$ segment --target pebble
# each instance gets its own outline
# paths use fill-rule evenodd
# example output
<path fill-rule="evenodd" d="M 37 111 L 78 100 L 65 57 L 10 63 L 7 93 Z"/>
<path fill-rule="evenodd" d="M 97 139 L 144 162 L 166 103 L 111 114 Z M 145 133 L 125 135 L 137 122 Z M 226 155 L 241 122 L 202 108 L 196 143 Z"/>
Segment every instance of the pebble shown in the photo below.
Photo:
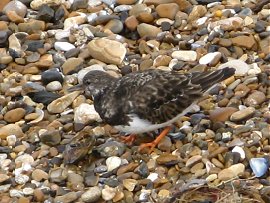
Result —
<path fill-rule="evenodd" d="M 234 165 L 233 165 L 228 168 L 221 170 L 218 174 L 218 179 L 222 181 L 226 181 L 231 179 L 237 176 L 241 173 L 243 173 L 245 169 L 245 165 L 241 163 L 239 163 Z"/>
<path fill-rule="evenodd" d="M 83 103 L 75 109 L 74 114 L 74 122 L 76 123 L 80 123 L 87 124 L 95 121 L 100 122 L 101 120 L 100 116 L 99 115 L 96 111 L 94 105 L 86 104 L 87 103 Z"/>
<path fill-rule="evenodd" d="M 226 67 L 230 67 L 235 68 L 236 72 L 235 70 L 235 76 L 243 76 L 247 75 L 248 71 L 250 70 L 250 66 L 246 63 L 244 61 L 238 60 L 231 60 L 219 66 L 219 69 L 221 69 Z"/>
<path fill-rule="evenodd" d="M 124 179 L 123 181 L 123 185 L 128 191 L 132 191 L 136 188 L 135 187 L 138 183 L 138 181 L 134 179 Z"/>
<path fill-rule="evenodd" d="M 172 58 L 188 62 L 192 62 L 196 60 L 197 58 L 197 53 L 194 51 L 189 51 L 181 50 L 179 51 L 174 51 L 172 54 Z"/>
<path fill-rule="evenodd" d="M 262 104 L 266 99 L 266 97 L 264 93 L 259 91 L 255 91 L 247 97 L 245 101 L 245 105 L 253 107 L 255 107 Z"/>
<path fill-rule="evenodd" d="M 269 161 L 267 159 L 263 158 L 251 158 L 249 162 L 251 168 L 256 177 L 260 177 L 264 175 L 267 171 L 269 167 Z"/>
<path fill-rule="evenodd" d="M 110 186 L 105 185 L 105 187 L 106 188 L 102 189 L 102 196 L 103 200 L 108 201 L 112 200 L 115 196 L 117 192 L 116 188 L 108 187 Z"/>
<path fill-rule="evenodd" d="M 156 37 L 161 31 L 161 29 L 155 26 L 145 23 L 142 23 L 138 25 L 137 28 L 137 32 L 139 33 L 140 37 L 147 37 L 145 36 L 152 37 Z"/>
<path fill-rule="evenodd" d="M 15 135 L 17 137 L 22 137 L 24 134 L 20 126 L 16 124 L 10 124 L 6 125 L 0 128 L 0 137 L 1 139 L 5 139 L 7 136 L 11 135 Z"/>
<path fill-rule="evenodd" d="M 106 63 L 112 63 L 110 64 L 120 65 L 122 62 L 126 54 L 126 49 L 122 43 L 116 41 L 103 38 L 99 38 L 101 39 L 93 40 L 88 43 L 88 49 L 90 54 L 93 58 L 97 59 Z"/>
<path fill-rule="evenodd" d="M 61 113 L 69 106 L 70 106 L 76 97 L 79 96 L 80 92 L 79 91 L 75 91 L 75 92 L 70 93 L 59 98 L 50 103 L 47 107 L 48 111 L 52 113 Z"/>
<path fill-rule="evenodd" d="M 248 107 L 246 108 L 233 113 L 230 117 L 230 120 L 234 122 L 236 122 L 244 120 L 248 118 L 254 114 L 255 112 L 255 108 L 253 107 Z"/>
<path fill-rule="evenodd" d="M 68 42 L 55 42 L 54 45 L 55 49 L 59 51 L 70 51 L 70 50 L 75 48 L 76 47 L 72 44 Z"/>
<path fill-rule="evenodd" d="M 101 191 L 102 190 L 98 187 L 97 186 L 89 188 L 86 192 L 83 193 L 81 197 L 82 201 L 90 203 L 93 203 L 99 200 L 102 194 Z"/>
<path fill-rule="evenodd" d="M 120 166 L 122 161 L 121 162 L 121 158 L 114 156 L 107 158 L 106 161 L 106 165 L 108 169 L 108 171 L 111 171 L 119 167 Z"/>
<path fill-rule="evenodd" d="M 225 107 L 221 108 L 218 108 L 214 110 L 210 111 L 209 117 L 210 115 L 210 120 L 214 122 L 223 122 L 228 121 L 230 117 L 233 113 L 237 111 L 237 109 L 233 107 Z"/>
<path fill-rule="evenodd" d="M 14 123 L 22 119 L 23 118 L 24 118 L 26 112 L 25 109 L 21 108 L 15 108 L 17 109 L 13 109 L 7 112 L 4 116 L 4 120 L 10 123 Z"/>

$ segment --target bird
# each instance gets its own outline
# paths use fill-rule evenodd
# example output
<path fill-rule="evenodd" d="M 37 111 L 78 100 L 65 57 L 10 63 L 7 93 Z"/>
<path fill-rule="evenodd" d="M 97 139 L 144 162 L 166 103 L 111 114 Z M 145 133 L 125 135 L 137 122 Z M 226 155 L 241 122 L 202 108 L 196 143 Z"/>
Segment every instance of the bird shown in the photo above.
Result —
<path fill-rule="evenodd" d="M 105 71 L 97 70 L 90 71 L 83 77 L 82 84 L 79 84 L 77 88 L 82 88 L 86 97 L 93 97 L 94 107 L 104 122 L 112 126 L 118 130 L 130 136 L 132 141 L 137 134 L 154 131 L 162 128 L 164 129 L 160 134 L 153 142 L 141 144 L 139 150 L 150 147 L 150 152 L 154 149 L 161 139 L 169 133 L 173 124 L 192 109 L 193 105 L 202 97 L 207 90 L 216 84 L 234 75 L 236 69 L 228 67 L 212 71 L 199 72 L 181 73 L 174 71 L 167 71 L 156 69 L 149 69 L 144 71 L 132 72 L 121 77 L 117 78 L 112 76 Z"/>

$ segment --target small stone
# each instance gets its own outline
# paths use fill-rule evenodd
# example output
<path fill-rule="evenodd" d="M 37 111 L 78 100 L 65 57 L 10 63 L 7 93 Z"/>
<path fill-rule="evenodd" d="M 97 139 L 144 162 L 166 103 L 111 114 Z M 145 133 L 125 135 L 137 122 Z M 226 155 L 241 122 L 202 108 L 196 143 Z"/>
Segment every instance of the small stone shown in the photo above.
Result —
<path fill-rule="evenodd" d="M 40 57 L 40 54 L 36 52 L 32 53 L 31 55 L 27 56 L 26 61 L 29 63 L 33 63 L 39 61 Z"/>
<path fill-rule="evenodd" d="M 120 160 L 122 159 L 116 156 L 111 156 L 113 157 L 110 157 L 106 159 L 106 164 L 109 172 L 110 171 L 111 171 L 119 167 L 120 166 L 122 161 Z"/>
<path fill-rule="evenodd" d="M 50 83 L 46 85 L 46 90 L 49 91 L 54 92 L 52 91 L 57 91 L 62 90 L 62 84 L 58 81 L 54 81 L 50 82 Z"/>
<path fill-rule="evenodd" d="M 68 51 L 75 48 L 76 47 L 72 44 L 68 42 L 55 42 L 54 46 L 56 50 L 61 51 Z"/>
<path fill-rule="evenodd" d="M 39 182 L 39 181 L 43 180 L 47 180 L 48 178 L 48 173 L 47 173 L 44 171 L 40 169 L 35 169 L 32 173 L 32 179 Z"/>
<path fill-rule="evenodd" d="M 134 16 L 130 16 L 125 20 L 125 24 L 128 29 L 132 31 L 135 31 L 136 30 L 139 23 L 136 17 Z"/>
<path fill-rule="evenodd" d="M 16 124 L 9 124 L 7 125 L 6 125 L 0 128 L 0 138 L 5 139 L 7 136 L 12 135 L 16 135 L 16 137 L 22 137 L 24 134 L 20 126 Z"/>
<path fill-rule="evenodd" d="M 61 140 L 61 136 L 59 130 L 49 130 L 39 135 L 40 139 L 41 142 L 45 144 L 50 146 L 54 146 L 59 144 Z"/>
<path fill-rule="evenodd" d="M 173 165 L 179 162 L 179 157 L 175 155 L 169 154 L 161 154 L 156 160 L 158 164 L 163 165 L 163 164 L 166 165 Z"/>
<path fill-rule="evenodd" d="M 241 60 L 232 60 L 230 61 L 229 61 L 219 66 L 218 69 L 223 69 L 221 68 L 229 67 L 233 68 L 237 71 L 235 71 L 235 76 L 245 76 L 248 72 L 250 70 L 250 66 L 248 64 Z"/>
<path fill-rule="evenodd" d="M 213 29 L 218 26 L 222 27 L 221 28 L 221 29 L 226 30 L 230 30 L 237 29 L 241 27 L 243 23 L 243 19 L 242 18 L 237 16 L 238 17 L 232 17 L 225 19 L 220 20 L 218 21 L 210 22 L 209 25 L 210 28 Z"/>
<path fill-rule="evenodd" d="M 95 186 L 96 187 L 90 187 L 87 191 L 83 193 L 81 197 L 82 201 L 89 203 L 94 203 L 98 201 L 100 199 L 101 195 L 101 189 L 99 187 Z"/>
<path fill-rule="evenodd" d="M 51 82 L 56 81 L 60 81 L 58 82 L 63 83 L 63 78 L 62 74 L 58 71 L 54 70 L 56 71 L 52 70 L 48 70 L 43 72 L 42 71 L 41 77 L 42 83 L 45 85 L 49 84 Z"/>
<path fill-rule="evenodd" d="M 52 113 L 61 113 L 69 106 L 70 106 L 76 97 L 79 96 L 80 92 L 78 91 L 74 91 L 76 92 L 73 92 L 69 94 L 63 96 L 57 99 L 50 103 L 47 107 L 48 111 Z"/>
<path fill-rule="evenodd" d="M 269 166 L 269 161 L 267 159 L 263 158 L 251 158 L 249 162 L 251 168 L 256 177 L 260 177 L 264 175 L 268 170 Z"/>
<path fill-rule="evenodd" d="M 0 174 L 0 182 L 2 186 L 2 183 L 11 178 L 7 175 L 5 174 Z"/>
<path fill-rule="evenodd" d="M 241 163 L 239 163 L 234 165 L 233 165 L 228 168 L 224 169 L 218 173 L 218 179 L 222 181 L 226 181 L 231 179 L 237 176 L 241 173 L 243 173 L 245 169 L 245 165 Z"/>
<path fill-rule="evenodd" d="M 49 22 L 53 19 L 54 15 L 54 13 L 55 13 L 53 9 L 46 4 L 45 4 L 41 6 L 40 6 L 37 17 L 37 19 L 47 22 Z"/>
<path fill-rule="evenodd" d="M 234 122 L 236 122 L 244 120 L 252 116 L 255 112 L 255 108 L 253 107 L 250 107 L 243 109 L 236 112 L 231 115 L 230 120 Z"/>
<path fill-rule="evenodd" d="M 75 109 L 74 114 L 74 122 L 77 123 L 88 124 L 95 121 L 100 122 L 101 120 L 100 116 L 99 115 L 96 111 L 94 107 L 94 105 L 92 105 L 85 103 L 83 103 Z"/>
<path fill-rule="evenodd" d="M 232 107 L 226 107 L 222 108 L 217 108 L 214 110 L 210 111 L 209 117 L 210 115 L 210 120 L 214 122 L 223 122 L 228 121 L 230 117 L 233 113 L 237 111 L 237 109 Z"/>
<path fill-rule="evenodd" d="M 123 29 L 123 24 L 120 20 L 116 19 L 113 19 L 109 21 L 104 27 L 104 29 L 108 29 L 112 31 L 112 32 L 116 34 L 120 33 Z"/>
<path fill-rule="evenodd" d="M 70 192 L 64 195 L 55 197 L 54 201 L 56 202 L 60 202 L 71 203 L 78 199 L 78 196 L 76 192 Z"/>
<path fill-rule="evenodd" d="M 172 56 L 175 60 L 176 59 L 188 62 L 196 61 L 197 57 L 197 53 L 194 51 L 187 51 L 182 50 L 178 51 L 174 51 L 172 54 Z"/>
<path fill-rule="evenodd" d="M 122 43 L 115 41 L 103 38 L 99 38 L 101 39 L 95 39 L 88 43 L 88 49 L 90 54 L 93 58 L 97 59 L 106 63 L 112 64 L 119 65 L 121 64 L 126 54 L 126 49 Z"/>
<path fill-rule="evenodd" d="M 11 1 L 7 4 L 6 5 L 3 9 L 2 11 L 5 13 L 9 12 L 10 11 L 15 11 L 16 14 L 23 18 L 24 18 L 27 12 L 27 8 L 23 3 L 19 1 L 14 0 L 12 1 Z"/>
<path fill-rule="evenodd" d="M 233 45 L 246 48 L 249 49 L 251 49 L 256 43 L 255 39 L 254 39 L 253 35 L 245 36 L 244 34 L 243 36 L 239 36 L 232 38 L 231 39 L 231 40 L 233 44 Z"/>
<path fill-rule="evenodd" d="M 170 3 L 166 4 L 161 4 L 156 7 L 156 11 L 158 15 L 162 18 L 168 18 L 174 20 L 176 14 L 179 10 L 179 6 L 175 3 Z"/>
<path fill-rule="evenodd" d="M 18 184 L 22 185 L 29 181 L 29 176 L 22 174 L 17 174 L 19 175 L 15 175 L 15 182 Z"/>
<path fill-rule="evenodd" d="M 214 66 L 218 63 L 221 58 L 222 54 L 219 52 L 211 52 L 213 53 L 209 53 L 200 58 L 199 61 L 200 64 L 208 65 L 209 64 L 210 66 Z"/>
<path fill-rule="evenodd" d="M 34 162 L 34 158 L 30 155 L 28 154 L 24 154 L 19 156 L 15 159 L 15 163 L 30 164 L 30 165 Z"/>
<path fill-rule="evenodd" d="M 200 155 L 196 155 L 191 157 L 187 160 L 186 165 L 186 167 L 191 167 L 197 163 L 202 160 L 202 156 Z"/>
<path fill-rule="evenodd" d="M 17 24 L 25 22 L 24 21 L 24 19 L 18 15 L 15 11 L 9 11 L 7 12 L 6 13 L 6 14 L 10 21 L 11 21 Z"/>
<path fill-rule="evenodd" d="M 132 191 L 136 188 L 135 187 L 138 183 L 138 181 L 134 179 L 124 179 L 123 181 L 123 185 L 128 191 Z"/>
<path fill-rule="evenodd" d="M 110 187 L 106 185 L 105 186 L 103 190 L 102 188 L 102 197 L 105 201 L 109 201 L 113 199 L 115 196 L 117 192 L 117 189 L 115 188 Z"/>
<path fill-rule="evenodd" d="M 62 182 L 62 181 L 67 179 L 68 174 L 66 170 L 62 168 L 58 167 L 59 168 L 52 168 L 54 169 L 50 170 L 49 177 L 50 180 L 55 183 L 59 183 Z"/>
<path fill-rule="evenodd" d="M 4 116 L 4 120 L 10 123 L 13 123 L 18 121 L 22 119 L 25 115 L 26 111 L 22 108 L 15 108 L 17 109 L 13 109 L 7 112 Z"/>
<path fill-rule="evenodd" d="M 44 31 L 45 29 L 45 23 L 44 21 L 34 20 L 36 19 L 31 19 L 29 22 L 21 23 L 18 24 L 18 28 L 20 32 L 25 32 L 29 34 L 33 34 L 39 31 Z"/>
<path fill-rule="evenodd" d="M 253 107 L 255 107 L 263 103 L 266 99 L 266 95 L 262 92 L 258 91 L 254 91 L 253 93 L 248 96 L 245 100 L 245 105 Z"/>
<path fill-rule="evenodd" d="M 66 75 L 71 74 L 74 70 L 76 73 L 76 69 L 80 67 L 83 63 L 85 61 L 81 58 L 77 58 L 73 57 L 66 60 L 62 66 L 63 74 Z"/>
<path fill-rule="evenodd" d="M 155 37 L 160 33 L 162 32 L 160 28 L 157 27 L 149 24 L 143 23 L 142 23 L 137 26 L 137 30 L 141 38 L 142 37 L 148 36 L 151 37 Z"/>
<path fill-rule="evenodd" d="M 61 4 L 63 2 L 60 0 L 33 0 L 32 2 L 31 0 L 30 6 L 32 9 L 37 10 L 43 5 L 48 5 L 48 6 L 52 5 L 56 6 Z"/>
<path fill-rule="evenodd" d="M 189 14 L 188 18 L 189 22 L 191 22 L 204 16 L 207 12 L 207 10 L 205 6 L 201 5 L 195 5 L 192 9 L 192 10 Z"/>

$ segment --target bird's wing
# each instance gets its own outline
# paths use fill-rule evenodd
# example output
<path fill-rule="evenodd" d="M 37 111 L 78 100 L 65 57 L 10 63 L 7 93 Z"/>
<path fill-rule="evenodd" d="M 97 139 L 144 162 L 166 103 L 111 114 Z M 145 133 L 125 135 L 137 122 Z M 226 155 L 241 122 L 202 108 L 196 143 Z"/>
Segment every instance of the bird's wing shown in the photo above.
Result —
<path fill-rule="evenodd" d="M 153 79 L 144 84 L 136 93 L 132 95 L 133 113 L 138 115 L 140 118 L 145 119 L 149 121 L 154 124 L 162 123 L 172 119 L 178 115 L 195 101 L 202 96 L 203 93 L 200 85 L 191 83 L 192 74 L 185 74 L 185 75 L 172 72 L 156 71 Z"/>
<path fill-rule="evenodd" d="M 184 74 L 180 74 L 175 72 L 153 71 L 152 79 L 148 81 L 143 85 L 134 93 L 133 93 L 131 101 L 132 101 L 134 113 L 138 115 L 140 118 L 145 119 L 155 124 L 162 123 L 172 119 L 178 115 L 189 106 L 200 98 L 203 94 L 207 90 L 214 85 L 220 82 L 233 75 L 236 69 L 230 68 L 226 68 L 214 71 L 200 72 Z"/>

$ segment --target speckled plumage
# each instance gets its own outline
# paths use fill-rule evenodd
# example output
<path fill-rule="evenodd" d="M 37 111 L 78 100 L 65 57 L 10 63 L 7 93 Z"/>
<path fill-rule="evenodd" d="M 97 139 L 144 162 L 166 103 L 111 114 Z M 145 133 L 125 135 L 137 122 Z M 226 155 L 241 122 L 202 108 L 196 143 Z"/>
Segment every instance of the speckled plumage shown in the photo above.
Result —
<path fill-rule="evenodd" d="M 120 78 L 115 78 L 102 71 L 91 71 L 86 74 L 83 80 L 83 84 L 85 87 L 85 92 L 87 96 L 93 96 L 95 108 L 105 122 L 116 127 L 120 130 L 129 133 L 141 133 L 157 129 L 169 125 L 181 116 L 186 113 L 188 108 L 202 96 L 204 92 L 215 84 L 220 82 L 233 75 L 235 71 L 233 68 L 223 68 L 225 69 L 209 72 L 199 72 L 183 74 L 175 72 L 170 72 L 159 70 L 149 70 L 142 72 L 137 72 L 131 73 Z"/>

